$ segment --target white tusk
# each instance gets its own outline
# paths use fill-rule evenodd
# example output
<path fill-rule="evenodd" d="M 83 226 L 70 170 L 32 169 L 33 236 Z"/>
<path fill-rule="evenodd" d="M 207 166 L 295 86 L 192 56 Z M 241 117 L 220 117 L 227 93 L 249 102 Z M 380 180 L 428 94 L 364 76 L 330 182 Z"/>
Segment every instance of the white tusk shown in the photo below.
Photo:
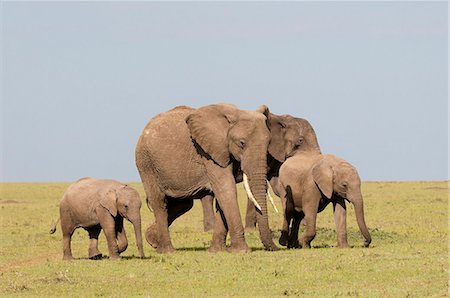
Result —
<path fill-rule="evenodd" d="M 253 195 L 251 191 L 250 187 L 248 183 L 248 178 L 246 174 L 244 172 L 243 175 L 243 179 L 244 187 L 247 193 L 248 197 L 260 211 L 262 211 L 260 206 Z"/>
<path fill-rule="evenodd" d="M 267 192 L 267 196 L 271 203 L 273 207 L 277 214 L 278 212 L 279 214 L 279 212 L 276 206 L 273 198 L 270 193 L 271 186 L 268 180 L 267 182 L 268 187 Z"/>

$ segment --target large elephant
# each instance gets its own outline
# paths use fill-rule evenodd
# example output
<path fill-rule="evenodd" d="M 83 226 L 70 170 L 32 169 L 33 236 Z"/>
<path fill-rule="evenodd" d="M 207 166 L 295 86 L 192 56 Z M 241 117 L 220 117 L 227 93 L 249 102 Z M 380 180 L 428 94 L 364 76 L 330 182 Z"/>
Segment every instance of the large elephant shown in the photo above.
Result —
<path fill-rule="evenodd" d="M 60 201 L 60 219 L 63 238 L 63 259 L 68 260 L 73 259 L 71 248 L 71 238 L 73 233 L 76 228 L 81 227 L 88 231 L 90 240 L 89 251 L 89 258 L 93 259 L 100 258 L 102 255 L 98 249 L 98 237 L 102 229 L 106 237 L 110 256 L 110 259 L 118 259 L 120 253 L 126 250 L 128 242 L 123 224 L 124 217 L 132 223 L 135 231 L 136 241 L 141 259 L 144 255 L 141 231 L 141 220 L 140 213 L 141 201 L 138 192 L 129 186 L 113 180 L 100 180 L 87 177 L 81 179 L 69 186 Z M 52 228 L 50 233 L 55 233 L 57 221 Z"/>
<path fill-rule="evenodd" d="M 346 161 L 333 155 L 309 153 L 297 153 L 285 161 L 281 167 L 279 181 L 282 191 L 281 195 L 285 200 L 285 222 L 283 226 L 289 229 L 282 232 L 289 235 L 287 246 L 292 248 L 299 247 L 310 248 L 310 242 L 314 239 L 316 232 L 316 219 L 317 213 L 322 211 L 329 203 L 333 204 L 338 246 L 343 247 L 348 247 L 346 225 L 346 200 L 354 205 L 358 226 L 365 239 L 364 246 L 369 246 L 371 242 L 371 237 L 365 222 L 364 215 L 363 200 L 360 187 L 361 182 L 356 169 Z M 298 234 L 300 223 L 304 219 L 305 231 L 298 243 Z M 292 219 L 292 228 L 288 227 Z"/>
<path fill-rule="evenodd" d="M 271 141 L 268 150 L 268 167 L 267 178 L 274 193 L 278 196 L 280 196 L 281 189 L 279 189 L 278 176 L 279 178 L 279 170 L 284 161 L 289 157 L 299 153 L 306 153 L 308 152 L 317 154 L 321 153 L 316 134 L 312 126 L 306 119 L 298 118 L 288 115 L 277 115 L 269 112 L 269 125 L 271 136 Z M 257 212 L 254 205 L 248 200 L 245 222 L 245 230 L 251 230 L 256 228 L 256 216 Z"/>
<path fill-rule="evenodd" d="M 196 109 L 182 106 L 160 114 L 151 119 L 142 132 L 136 147 L 136 163 L 147 197 L 148 206 L 154 211 L 155 223 L 146 230 L 146 239 L 160 253 L 174 251 L 168 228 L 174 220 L 192 208 L 193 200 L 214 195 L 218 202 L 212 243 L 208 251 L 213 252 L 226 250 L 226 235 L 229 230 L 231 238 L 231 251 L 249 251 L 244 236 L 244 231 L 237 201 L 236 182 L 236 174 L 240 168 L 248 176 L 251 189 L 261 209 L 257 217 L 261 239 L 267 251 L 279 249 L 273 242 L 268 220 L 266 198 L 266 183 L 267 151 L 270 139 L 270 135 L 267 125 L 267 110 L 264 105 L 257 111 L 245 111 L 228 104 L 215 104 Z"/>
<path fill-rule="evenodd" d="M 321 152 L 314 129 L 306 119 L 298 118 L 288 115 L 279 115 L 271 113 L 267 107 L 264 107 L 268 120 L 268 125 L 270 130 L 271 138 L 268 149 L 268 159 L 267 178 L 275 194 L 279 197 L 281 192 L 278 181 L 280 167 L 287 158 L 298 153 L 309 153 L 320 154 Z M 202 199 L 204 230 L 206 231 L 212 228 L 214 223 L 213 200 L 213 196 L 207 196 Z M 253 202 L 249 198 L 246 211 L 245 224 L 245 230 L 254 230 L 256 226 L 258 210 Z M 238 171 L 236 175 L 236 182 L 243 182 L 243 177 L 242 173 Z M 279 243 L 287 242 L 287 235 L 283 232 Z M 288 230 L 283 226 L 282 230 Z M 284 200 L 282 200 L 284 210 Z"/>

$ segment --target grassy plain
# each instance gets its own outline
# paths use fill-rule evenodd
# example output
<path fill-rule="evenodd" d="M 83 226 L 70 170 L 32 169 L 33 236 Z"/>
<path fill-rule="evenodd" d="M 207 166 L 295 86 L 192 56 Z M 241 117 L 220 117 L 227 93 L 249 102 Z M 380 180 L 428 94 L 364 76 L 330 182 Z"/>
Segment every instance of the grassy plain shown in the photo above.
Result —
<path fill-rule="evenodd" d="M 190 212 L 175 222 L 171 229 L 172 240 L 178 252 L 167 255 L 159 255 L 145 242 L 146 259 L 139 260 L 131 224 L 126 225 L 130 242 L 120 261 L 101 260 L 93 261 L 87 259 L 88 236 L 84 230 L 78 229 L 74 235 L 72 244 L 75 261 L 69 262 L 62 261 L 61 229 L 51 236 L 48 232 L 53 221 L 58 217 L 58 202 L 68 183 L 0 183 L 0 215 L 1 225 L 0 236 L 0 296 L 91 297 L 96 296 L 119 297 L 143 296 L 148 297 L 183 296 L 245 296 L 272 297 L 277 296 L 334 297 L 343 296 L 366 297 L 448 297 L 448 246 L 448 212 L 449 182 L 364 182 L 363 187 L 367 223 L 373 239 L 371 248 L 363 248 L 363 240 L 358 231 L 352 208 L 348 208 L 349 249 L 336 249 L 332 207 L 318 215 L 318 232 L 310 250 L 281 250 L 277 252 L 265 252 L 256 232 L 247 233 L 246 238 L 253 251 L 247 254 L 235 254 L 225 253 L 211 254 L 206 251 L 212 234 L 203 232 L 201 206 L 197 201 Z M 282 218 L 271 209 L 270 219 L 274 237 L 278 238 Z M 153 220 L 153 216 L 144 204 L 142 210 L 144 230 Z M 238 185 L 241 213 L 245 212 L 245 201 L 241 185 Z M 107 255 L 106 242 L 102 234 L 100 241 L 100 250 Z M 144 198 L 142 184 L 133 184 Z"/>

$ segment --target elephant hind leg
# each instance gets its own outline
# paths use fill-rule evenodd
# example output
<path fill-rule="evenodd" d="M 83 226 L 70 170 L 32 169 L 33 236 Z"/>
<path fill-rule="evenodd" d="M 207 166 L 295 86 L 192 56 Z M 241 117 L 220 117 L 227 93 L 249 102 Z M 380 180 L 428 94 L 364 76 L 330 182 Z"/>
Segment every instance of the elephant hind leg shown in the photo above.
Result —
<path fill-rule="evenodd" d="M 74 232 L 75 228 L 75 227 L 70 218 L 66 215 L 65 216 L 61 216 L 61 227 L 63 238 L 63 260 L 72 260 L 73 256 L 71 250 L 71 238 Z"/>
<path fill-rule="evenodd" d="M 88 255 L 89 259 L 100 259 L 102 258 L 102 254 L 98 249 L 98 238 L 101 231 L 101 225 L 97 225 L 86 229 L 87 230 L 89 234 L 90 242 L 88 251 Z"/>

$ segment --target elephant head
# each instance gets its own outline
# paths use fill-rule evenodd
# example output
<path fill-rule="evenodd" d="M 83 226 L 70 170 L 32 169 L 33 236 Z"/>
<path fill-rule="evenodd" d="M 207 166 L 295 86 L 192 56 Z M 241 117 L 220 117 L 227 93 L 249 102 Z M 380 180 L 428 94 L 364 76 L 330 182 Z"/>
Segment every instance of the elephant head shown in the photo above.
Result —
<path fill-rule="evenodd" d="M 361 192 L 361 183 L 360 178 L 355 168 L 346 161 L 339 158 L 333 155 L 324 155 L 322 159 L 312 167 L 312 175 L 315 182 L 323 194 L 330 199 L 333 195 L 337 195 L 345 199 L 354 205 L 355 209 L 356 219 L 360 230 L 365 239 L 365 246 L 368 247 L 371 242 L 371 237 L 366 225 L 364 217 L 364 213 L 363 200 Z"/>
<path fill-rule="evenodd" d="M 136 242 L 141 259 L 144 257 L 141 228 L 141 215 L 140 217 L 141 200 L 139 195 L 137 191 L 131 187 L 127 185 L 123 185 L 118 188 L 114 190 L 110 190 L 105 197 L 101 199 L 100 203 L 104 208 L 108 209 L 112 216 L 116 217 L 118 214 L 132 223 L 135 231 Z"/>
<path fill-rule="evenodd" d="M 320 154 L 320 149 L 314 129 L 308 121 L 304 119 L 294 117 L 290 115 L 278 115 L 269 113 L 269 119 L 268 123 L 271 133 L 271 141 L 268 150 L 269 154 L 280 163 L 284 162 L 289 157 L 294 155 L 295 153 L 308 151 L 315 152 Z"/>
<path fill-rule="evenodd" d="M 263 107 L 257 111 L 248 111 L 237 109 L 235 106 L 222 104 L 208 106 L 198 109 L 188 116 L 186 121 L 188 125 L 192 138 L 195 142 L 206 154 L 210 158 L 220 167 L 225 168 L 234 162 L 238 162 L 243 172 L 248 178 L 250 187 L 257 201 L 261 208 L 261 212 L 258 216 L 257 220 L 260 228 L 260 237 L 266 249 L 275 251 L 276 247 L 273 242 L 271 232 L 269 228 L 267 211 L 266 194 L 266 186 L 267 152 L 270 139 L 270 135 L 267 124 L 267 118 L 264 114 L 265 110 Z"/>

